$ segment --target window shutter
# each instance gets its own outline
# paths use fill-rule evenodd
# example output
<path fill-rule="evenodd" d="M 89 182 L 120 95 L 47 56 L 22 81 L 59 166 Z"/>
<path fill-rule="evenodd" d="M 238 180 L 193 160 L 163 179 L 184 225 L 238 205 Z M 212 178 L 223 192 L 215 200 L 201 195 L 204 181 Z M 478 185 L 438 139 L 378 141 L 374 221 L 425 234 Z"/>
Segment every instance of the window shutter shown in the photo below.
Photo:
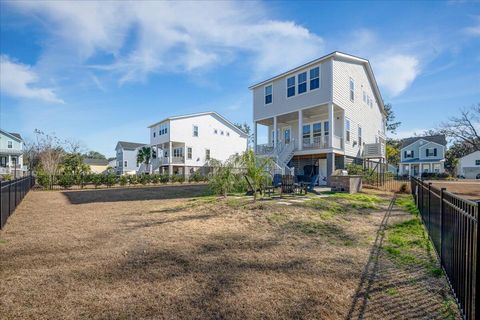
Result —
<path fill-rule="evenodd" d="M 404 154 L 404 158 L 407 158 L 407 151 L 405 149 Z"/>
<path fill-rule="evenodd" d="M 437 148 L 434 148 L 434 156 L 437 156 Z"/>

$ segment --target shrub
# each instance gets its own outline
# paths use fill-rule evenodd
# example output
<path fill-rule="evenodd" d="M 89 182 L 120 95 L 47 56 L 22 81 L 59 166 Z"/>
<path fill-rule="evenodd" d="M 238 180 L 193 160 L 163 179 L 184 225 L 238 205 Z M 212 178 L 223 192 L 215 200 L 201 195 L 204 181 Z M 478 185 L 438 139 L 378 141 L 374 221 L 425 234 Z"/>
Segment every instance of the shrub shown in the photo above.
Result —
<path fill-rule="evenodd" d="M 185 182 L 185 178 L 184 175 L 178 174 L 176 175 L 172 175 L 170 178 L 171 182 L 176 182 L 181 183 Z"/>
<path fill-rule="evenodd" d="M 160 182 L 164 184 L 168 182 L 169 182 L 170 178 L 168 174 L 164 174 L 160 175 Z"/>
<path fill-rule="evenodd" d="M 138 184 L 138 180 L 137 175 L 129 175 L 128 178 L 128 180 L 131 185 L 135 185 Z"/>
<path fill-rule="evenodd" d="M 211 163 L 214 171 L 210 174 L 209 187 L 212 192 L 217 195 L 221 195 L 226 197 L 228 193 L 234 191 L 236 177 L 234 173 L 234 169 L 233 162 L 229 161 L 222 162 L 216 160 L 212 160 Z"/>
<path fill-rule="evenodd" d="M 12 175 L 8 174 L 6 174 L 0 177 L 4 178 L 2 179 L 6 181 L 12 180 Z M 0 180 L 1 182 L 1 178 Z"/>
<path fill-rule="evenodd" d="M 364 170 L 362 166 L 360 165 L 351 163 L 346 166 L 346 169 L 349 175 L 362 175 L 364 174 Z"/>
<path fill-rule="evenodd" d="M 47 174 L 43 171 L 38 171 L 36 177 L 37 183 L 41 186 L 46 189 L 50 188 L 50 178 L 48 174 Z"/>
<path fill-rule="evenodd" d="M 141 174 L 137 176 L 137 178 L 138 182 L 142 184 L 143 185 L 147 185 L 145 184 L 149 183 L 150 179 L 150 175 L 145 174 Z"/>
<path fill-rule="evenodd" d="M 197 171 L 190 175 L 188 181 L 191 182 L 200 182 L 204 180 L 204 177 Z"/>
<path fill-rule="evenodd" d="M 96 188 L 103 183 L 103 180 L 102 175 L 96 174 L 92 174 L 90 177 L 90 181 L 95 185 L 95 189 Z"/>
<path fill-rule="evenodd" d="M 119 184 L 122 186 L 123 186 L 127 185 L 128 181 L 128 177 L 124 175 L 123 175 L 121 176 L 120 176 L 118 180 L 119 180 Z"/>
<path fill-rule="evenodd" d="M 402 183 L 399 189 L 399 192 L 402 193 L 406 193 L 407 191 L 407 185 L 406 183 Z"/>
<path fill-rule="evenodd" d="M 160 180 L 160 175 L 158 174 L 152 174 L 150 177 L 150 182 L 156 184 L 158 184 Z"/>
<path fill-rule="evenodd" d="M 75 180 L 73 175 L 71 174 L 62 174 L 58 176 L 57 177 L 57 181 L 58 185 L 62 186 L 64 189 L 68 189 L 74 184 Z"/>
<path fill-rule="evenodd" d="M 117 182 L 117 178 L 115 174 L 111 173 L 106 173 L 108 174 L 103 175 L 103 180 L 102 178 L 103 184 L 104 184 L 108 187 L 110 187 L 116 184 Z"/>

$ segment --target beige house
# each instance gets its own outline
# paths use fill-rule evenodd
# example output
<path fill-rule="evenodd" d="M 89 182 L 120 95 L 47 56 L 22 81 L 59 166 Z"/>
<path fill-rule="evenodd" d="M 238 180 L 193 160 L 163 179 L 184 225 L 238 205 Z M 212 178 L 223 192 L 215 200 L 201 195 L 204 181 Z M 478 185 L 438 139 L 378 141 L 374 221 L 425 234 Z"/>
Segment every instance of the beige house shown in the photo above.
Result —
<path fill-rule="evenodd" d="M 97 173 L 97 174 L 106 172 L 109 166 L 109 164 L 108 160 L 104 159 L 84 159 L 83 163 L 89 166 L 92 173 Z"/>

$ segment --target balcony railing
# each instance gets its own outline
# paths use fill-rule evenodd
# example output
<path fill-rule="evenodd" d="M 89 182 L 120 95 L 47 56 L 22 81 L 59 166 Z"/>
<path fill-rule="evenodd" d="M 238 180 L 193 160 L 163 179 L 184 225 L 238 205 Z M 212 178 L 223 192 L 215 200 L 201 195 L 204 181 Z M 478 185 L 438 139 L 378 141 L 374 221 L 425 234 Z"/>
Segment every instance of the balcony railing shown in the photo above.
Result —
<path fill-rule="evenodd" d="M 167 165 L 171 163 L 171 164 L 181 164 L 185 163 L 185 158 L 183 157 L 171 157 L 171 162 L 170 161 L 170 157 L 161 157 L 163 158 L 159 158 L 159 162 L 163 165 Z"/>
<path fill-rule="evenodd" d="M 261 155 L 263 155 L 272 154 L 274 149 L 273 146 L 274 145 L 266 144 L 261 144 L 256 146 L 256 154 Z"/>

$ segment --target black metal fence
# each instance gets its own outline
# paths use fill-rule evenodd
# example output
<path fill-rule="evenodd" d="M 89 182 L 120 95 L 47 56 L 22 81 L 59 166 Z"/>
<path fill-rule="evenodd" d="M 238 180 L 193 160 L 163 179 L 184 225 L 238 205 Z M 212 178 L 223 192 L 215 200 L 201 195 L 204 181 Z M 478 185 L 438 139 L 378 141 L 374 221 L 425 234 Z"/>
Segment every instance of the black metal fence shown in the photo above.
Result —
<path fill-rule="evenodd" d="M 470 320 L 480 318 L 480 278 L 476 275 L 480 268 L 479 216 L 480 212 L 480 204 L 460 197 L 448 191 L 444 188 L 439 189 L 416 178 L 411 178 L 411 190 L 425 226 L 440 260 L 442 267 L 446 274 L 453 292 L 465 318 Z"/>
<path fill-rule="evenodd" d="M 35 182 L 35 178 L 31 175 L 28 176 L 8 181 L 0 181 L 0 213 L 1 217 L 0 222 L 0 229 L 2 229 L 6 223 L 9 216 L 13 213 L 15 209 L 20 203 L 29 190 L 34 186 Z"/>

